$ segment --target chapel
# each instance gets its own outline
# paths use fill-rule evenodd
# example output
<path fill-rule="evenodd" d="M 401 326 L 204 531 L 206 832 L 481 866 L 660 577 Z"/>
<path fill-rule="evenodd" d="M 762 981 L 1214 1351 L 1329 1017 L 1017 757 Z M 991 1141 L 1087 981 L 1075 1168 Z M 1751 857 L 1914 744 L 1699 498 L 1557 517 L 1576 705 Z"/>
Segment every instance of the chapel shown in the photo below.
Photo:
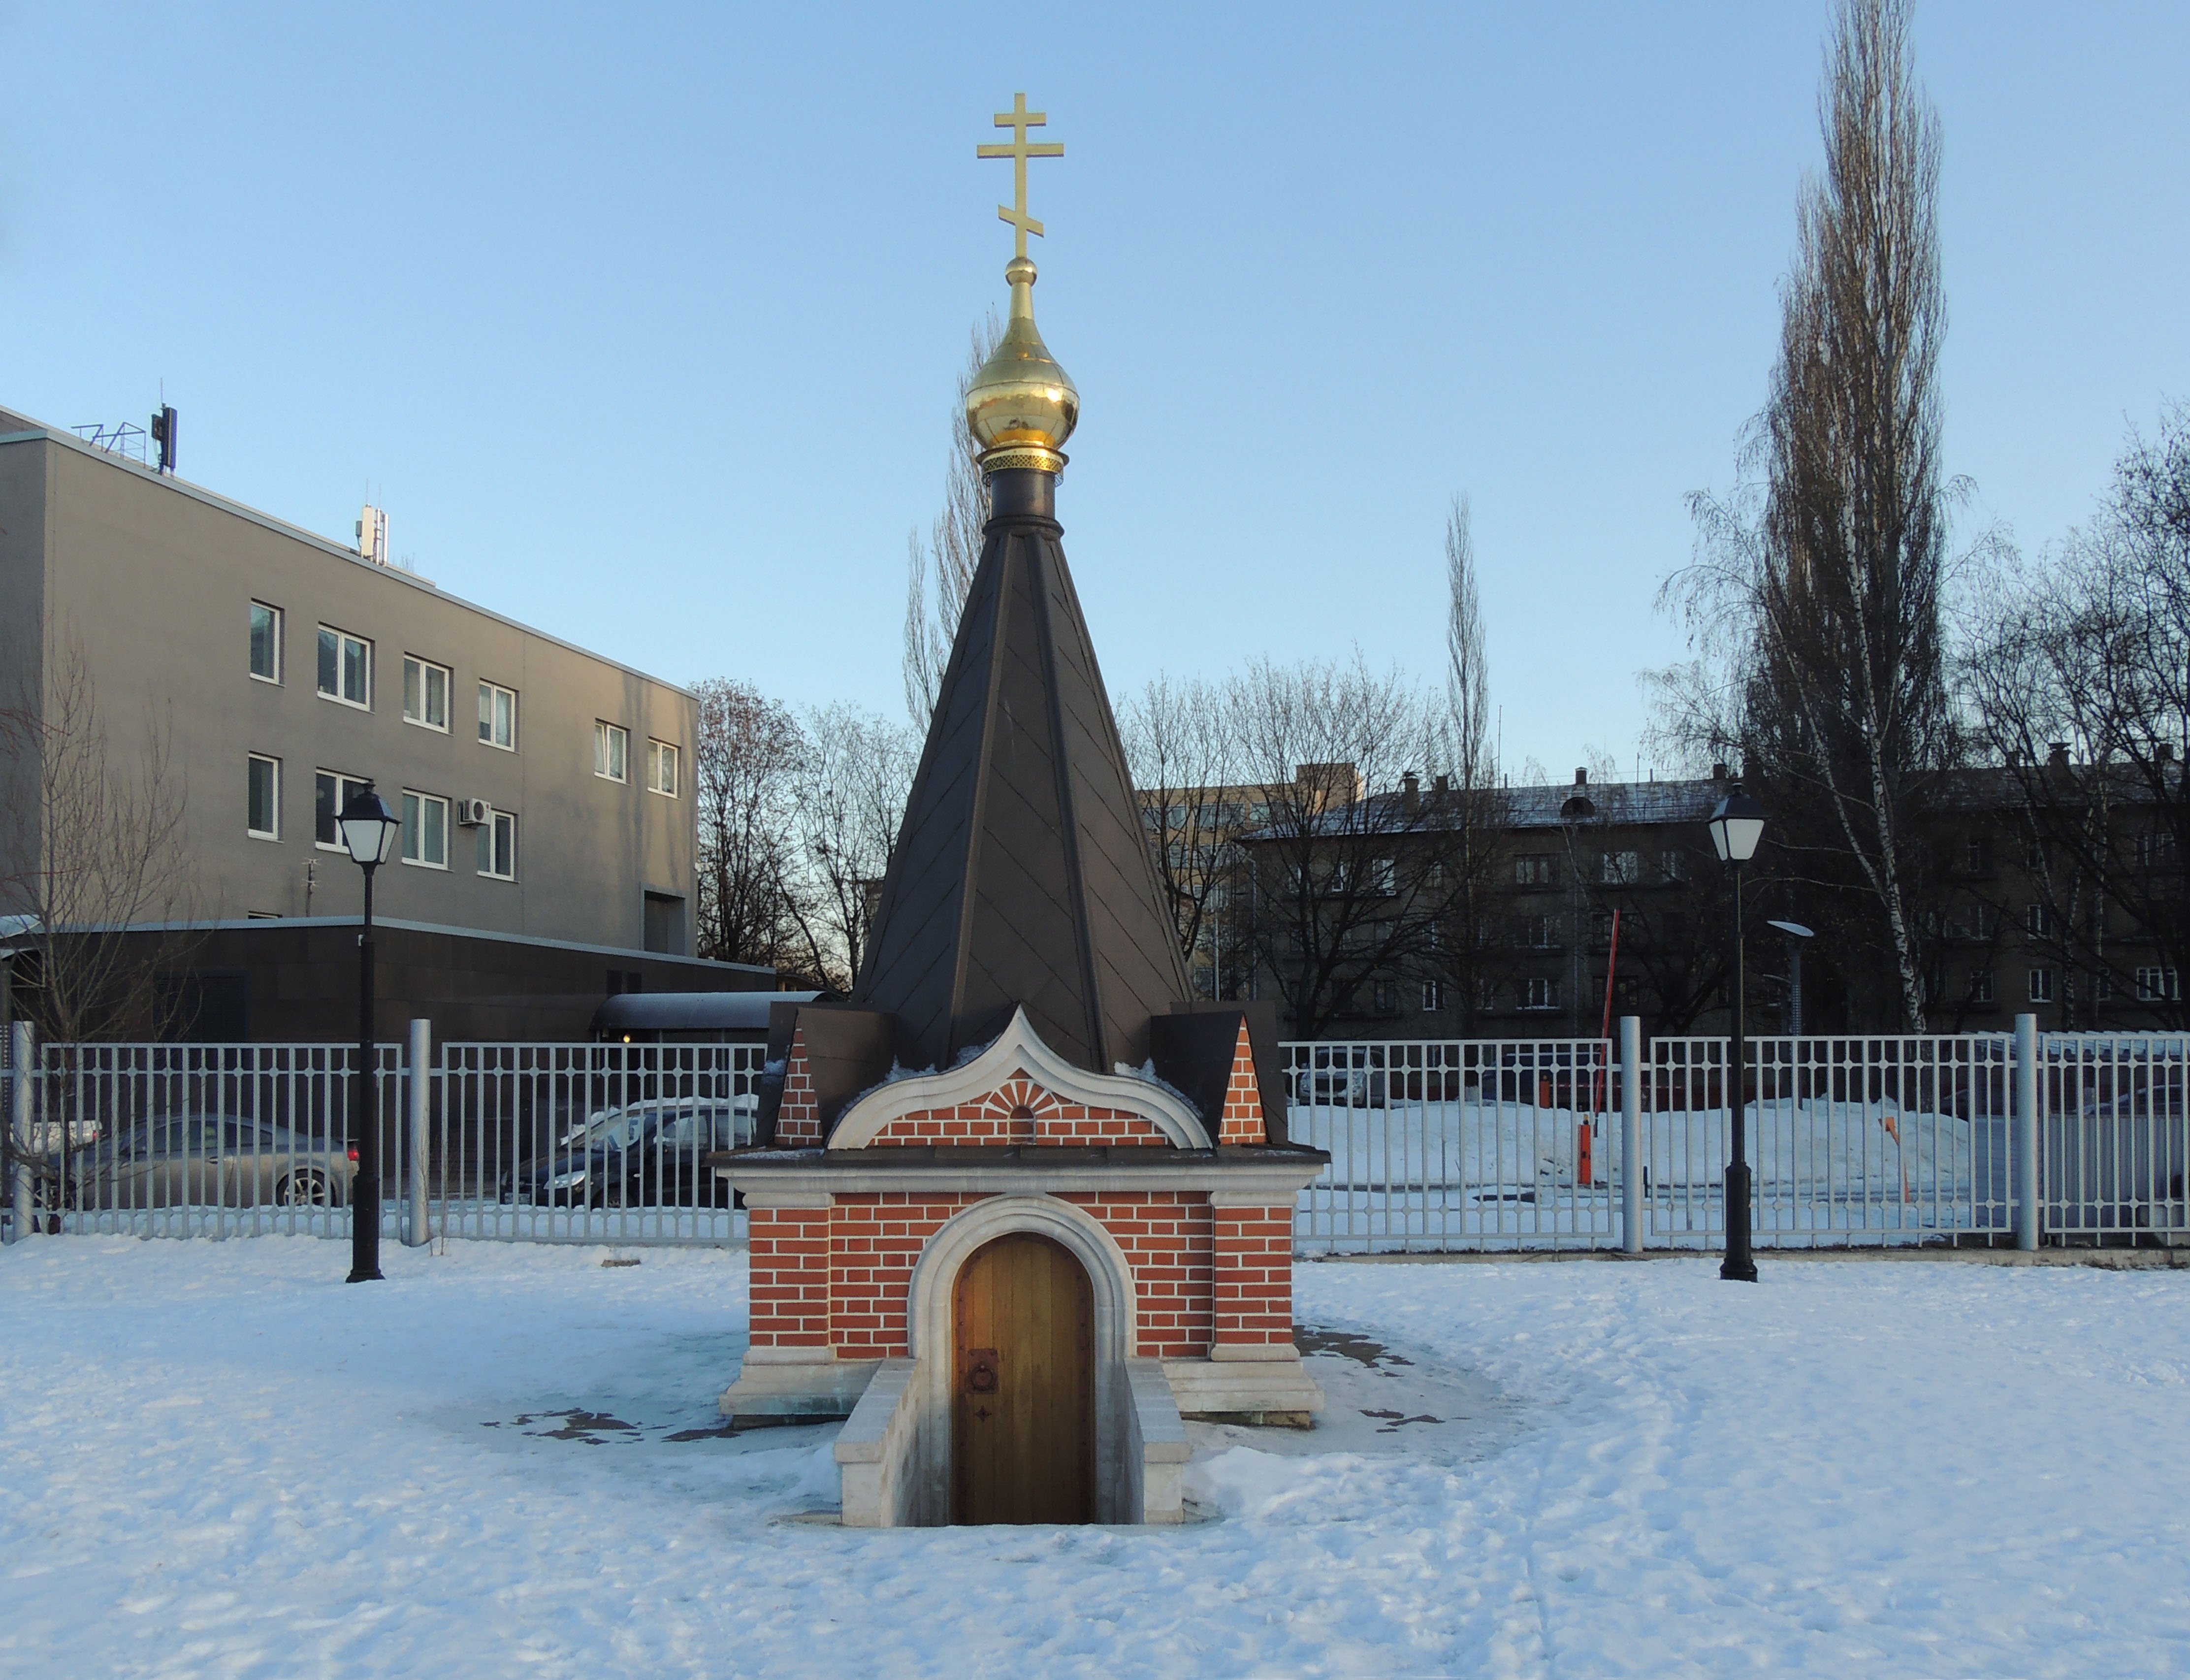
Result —
<path fill-rule="evenodd" d="M 979 151 L 1013 160 L 1017 186 L 1008 322 L 967 400 L 991 514 L 854 993 L 848 1002 L 774 1006 L 757 1144 L 713 1158 L 750 1213 L 751 1346 L 721 1410 L 736 1422 L 846 1417 L 836 1449 L 848 1525 L 1179 1521 L 1188 1418 L 1308 1426 L 1323 1399 L 1292 1343 L 1291 1234 L 1296 1198 L 1329 1157 L 1290 1141 L 1272 1006 L 1193 1002 L 1117 729 L 1062 544 L 1056 502 L 1080 396 L 1035 326 L 1026 161 L 1063 152 L 1027 138 L 1045 119 L 1020 97 L 995 120 L 1013 139 Z"/>

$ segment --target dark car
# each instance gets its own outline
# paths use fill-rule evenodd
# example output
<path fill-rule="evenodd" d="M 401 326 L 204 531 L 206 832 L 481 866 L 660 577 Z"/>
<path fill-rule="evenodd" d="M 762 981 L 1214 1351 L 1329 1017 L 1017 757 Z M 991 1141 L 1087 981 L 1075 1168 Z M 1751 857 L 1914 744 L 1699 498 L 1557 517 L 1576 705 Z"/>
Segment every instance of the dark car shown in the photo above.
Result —
<path fill-rule="evenodd" d="M 555 1150 L 520 1163 L 503 1178 L 504 1200 L 536 1206 L 731 1206 L 731 1191 L 706 1164 L 709 1155 L 752 1142 L 756 1126 L 756 1101 L 751 1096 L 718 1100 L 684 1099 L 633 1104 L 599 1113 L 570 1133 Z"/>

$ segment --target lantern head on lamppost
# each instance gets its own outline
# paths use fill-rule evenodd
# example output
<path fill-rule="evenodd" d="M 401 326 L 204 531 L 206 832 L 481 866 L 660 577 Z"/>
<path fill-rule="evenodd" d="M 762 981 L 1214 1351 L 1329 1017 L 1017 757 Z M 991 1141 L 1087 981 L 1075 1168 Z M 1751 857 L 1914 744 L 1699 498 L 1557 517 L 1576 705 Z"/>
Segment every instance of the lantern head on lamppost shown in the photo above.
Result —
<path fill-rule="evenodd" d="M 1728 1084 L 1731 1115 L 1730 1147 L 1724 1182 L 1726 1246 L 1721 1276 L 1730 1280 L 1756 1281 L 1758 1275 L 1752 1255 L 1750 1172 L 1745 1156 L 1745 1114 L 1747 1091 L 1745 1007 L 1745 985 L 1741 901 L 1741 873 L 1761 843 L 1767 814 L 1763 807 L 1735 783 L 1716 806 L 1707 825 L 1718 857 L 1734 874 L 1731 1040 Z"/>
<path fill-rule="evenodd" d="M 337 820 L 344 846 L 355 861 L 368 874 L 391 857 L 401 823 L 369 781 L 344 804 Z"/>
<path fill-rule="evenodd" d="M 369 781 L 344 804 L 337 819 L 344 846 L 362 871 L 364 884 L 360 951 L 360 1030 L 352 1108 L 351 1146 L 359 1166 L 351 1187 L 353 1263 L 348 1281 L 379 1280 L 382 1275 L 377 1264 L 380 1199 L 379 1123 L 375 1075 L 372 886 L 374 871 L 393 854 L 401 824 Z"/>
<path fill-rule="evenodd" d="M 1762 804 L 1744 792 L 1739 783 L 1735 783 L 1716 806 L 1708 823 L 1713 843 L 1721 862 L 1737 866 L 1747 863 L 1753 856 L 1761 840 L 1767 814 Z"/>

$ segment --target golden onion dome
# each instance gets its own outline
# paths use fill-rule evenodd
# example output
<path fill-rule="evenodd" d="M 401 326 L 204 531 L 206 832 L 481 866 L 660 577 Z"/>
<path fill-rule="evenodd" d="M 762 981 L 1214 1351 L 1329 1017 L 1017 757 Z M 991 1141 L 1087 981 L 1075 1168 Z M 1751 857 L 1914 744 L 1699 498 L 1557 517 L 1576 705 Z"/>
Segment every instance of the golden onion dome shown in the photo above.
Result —
<path fill-rule="evenodd" d="M 1075 387 L 1045 346 L 1035 323 L 1030 293 L 1036 276 L 1035 264 L 1023 255 L 1014 258 L 1005 271 L 1012 290 L 1008 321 L 998 346 L 976 375 L 967 394 L 967 420 L 980 451 L 979 463 L 986 473 L 1022 468 L 1059 474 L 1067 460 L 1061 449 L 1077 423 L 1079 400 Z"/>

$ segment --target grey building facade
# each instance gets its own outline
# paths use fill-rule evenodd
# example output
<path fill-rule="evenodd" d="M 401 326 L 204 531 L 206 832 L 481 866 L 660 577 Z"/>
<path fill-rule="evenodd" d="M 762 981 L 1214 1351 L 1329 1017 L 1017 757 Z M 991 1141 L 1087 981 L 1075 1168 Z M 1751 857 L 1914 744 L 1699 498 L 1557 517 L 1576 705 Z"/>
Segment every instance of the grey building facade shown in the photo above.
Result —
<path fill-rule="evenodd" d="M 376 915 L 424 927 L 689 961 L 693 947 L 696 820 L 691 780 L 697 704 L 688 692 L 447 593 L 421 577 L 26 417 L 0 409 L 0 709 L 46 716 L 66 683 L 91 692 L 111 763 L 147 763 L 164 744 L 170 781 L 180 796 L 188 879 L 169 915 L 200 923 L 357 916 L 360 877 L 333 831 L 332 812 L 366 779 L 406 820 L 400 855 L 377 872 Z M 53 865 L 37 820 L 37 769 L 17 731 L 16 750 L 0 755 L 0 893 Z M 726 985 L 769 985 L 761 973 L 710 964 Z"/>

